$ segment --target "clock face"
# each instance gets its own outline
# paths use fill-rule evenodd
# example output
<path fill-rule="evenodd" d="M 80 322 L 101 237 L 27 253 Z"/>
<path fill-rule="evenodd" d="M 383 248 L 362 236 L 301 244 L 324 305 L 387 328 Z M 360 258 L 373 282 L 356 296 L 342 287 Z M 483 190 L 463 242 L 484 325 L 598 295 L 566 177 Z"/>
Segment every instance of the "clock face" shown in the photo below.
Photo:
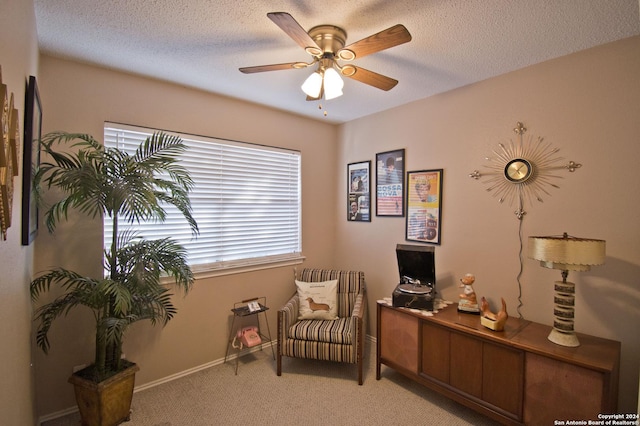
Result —
<path fill-rule="evenodd" d="M 524 182 L 532 176 L 533 170 L 531 163 L 527 160 L 521 158 L 517 158 L 512 160 L 507 163 L 504 169 L 504 175 L 507 180 L 514 183 L 520 183 Z"/>

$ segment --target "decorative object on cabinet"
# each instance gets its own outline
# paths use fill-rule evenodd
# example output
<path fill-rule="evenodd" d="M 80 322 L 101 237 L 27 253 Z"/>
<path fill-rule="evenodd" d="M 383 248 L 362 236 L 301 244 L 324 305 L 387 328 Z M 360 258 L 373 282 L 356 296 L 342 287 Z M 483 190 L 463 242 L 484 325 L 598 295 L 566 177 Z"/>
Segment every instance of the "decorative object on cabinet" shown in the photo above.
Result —
<path fill-rule="evenodd" d="M 363 385 L 363 369 L 364 335 L 366 328 L 366 288 L 364 272 L 354 271 L 304 268 L 299 279 L 308 283 L 338 280 L 337 296 L 338 312 L 338 319 L 333 320 L 319 319 L 300 319 L 300 302 L 297 292 L 278 312 L 277 355 L 277 375 L 282 376 L 282 357 L 302 358 L 356 364 L 358 373 L 358 384 Z"/>
<path fill-rule="evenodd" d="M 458 310 L 462 312 L 476 314 L 480 314 L 480 308 L 477 299 L 476 293 L 473 287 L 475 281 L 475 277 L 472 273 L 467 273 L 464 277 L 460 279 L 461 285 L 458 287 L 463 288 L 463 292 L 459 295 Z"/>
<path fill-rule="evenodd" d="M 496 313 L 491 312 L 488 301 L 485 297 L 481 297 L 481 324 L 486 327 L 492 330 L 497 331 L 504 331 L 504 325 L 508 319 L 508 315 L 506 305 L 504 298 L 501 298 L 501 309 Z"/>
<path fill-rule="evenodd" d="M 406 190 L 407 198 L 406 240 L 426 243 L 441 244 L 441 229 L 443 174 L 443 169 L 415 171 L 407 172 Z"/>
<path fill-rule="evenodd" d="M 476 180 L 488 176 L 484 183 L 488 185 L 487 191 L 492 193 L 500 203 L 507 201 L 511 206 L 516 201 L 517 209 L 513 212 L 520 221 L 526 213 L 524 207 L 525 201 L 529 201 L 533 198 L 542 203 L 543 194 L 550 195 L 546 188 L 549 187 L 560 188 L 552 181 L 561 177 L 550 173 L 555 170 L 566 169 L 572 172 L 583 165 L 570 161 L 564 165 L 557 165 L 564 158 L 555 156 L 560 151 L 549 143 L 545 143 L 543 137 L 538 137 L 534 142 L 533 137 L 529 137 L 526 142 L 522 140 L 528 129 L 519 121 L 513 130 L 518 136 L 517 142 L 510 140 L 508 144 L 499 143 L 498 148 L 493 150 L 494 156 L 485 158 L 490 163 L 485 167 L 489 170 L 484 172 L 475 170 L 468 176 Z"/>
<path fill-rule="evenodd" d="M 395 216 L 400 217 L 404 216 L 404 167 L 405 149 L 390 151 L 376 154 L 376 216 Z"/>
<path fill-rule="evenodd" d="M 561 346 L 578 347 L 580 343 L 574 331 L 575 297 L 575 284 L 567 281 L 568 271 L 588 271 L 592 265 L 600 265 L 604 263 L 606 242 L 602 240 L 573 237 L 565 233 L 561 236 L 537 236 L 529 237 L 529 257 L 539 261 L 543 267 L 561 270 L 562 280 L 554 282 L 554 325 L 547 339 Z"/>
<path fill-rule="evenodd" d="M 33 184 L 33 175 L 38 168 L 40 163 L 40 158 L 39 141 L 41 137 L 42 125 L 42 108 L 37 84 L 36 77 L 30 75 L 28 83 L 25 104 L 25 111 L 23 161 L 22 217 L 22 230 L 21 234 L 22 245 L 29 245 L 36 237 L 38 230 L 38 209 Z"/>
<path fill-rule="evenodd" d="M 435 250 L 434 246 L 423 246 L 399 244 L 396 247 L 396 253 L 399 276 L 399 283 L 394 290 L 392 294 L 392 302 L 394 307 L 402 307 L 414 309 L 420 309 L 434 311 L 436 295 Z"/>
<path fill-rule="evenodd" d="M 348 210 L 347 221 L 360 221 L 371 222 L 370 207 L 371 203 L 370 188 L 371 184 L 370 180 L 370 176 L 371 161 L 364 161 L 362 162 L 348 164 L 348 171 L 347 175 L 348 185 L 348 201 L 347 206 Z"/>

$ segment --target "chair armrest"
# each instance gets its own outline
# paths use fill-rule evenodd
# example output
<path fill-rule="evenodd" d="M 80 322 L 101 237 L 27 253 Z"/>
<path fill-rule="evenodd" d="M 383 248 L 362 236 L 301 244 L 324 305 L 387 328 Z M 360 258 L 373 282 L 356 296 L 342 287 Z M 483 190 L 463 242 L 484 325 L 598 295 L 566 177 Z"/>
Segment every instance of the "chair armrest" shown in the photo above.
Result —
<path fill-rule="evenodd" d="M 365 296 L 365 292 L 363 291 L 356 296 L 356 300 L 354 306 L 351 316 L 353 317 L 357 317 L 361 320 L 363 319 L 365 311 L 365 302 L 364 298 Z"/>
<path fill-rule="evenodd" d="M 287 336 L 287 331 L 294 323 L 298 321 L 299 311 L 299 298 L 296 292 L 287 302 L 282 308 L 278 310 L 278 334 L 282 333 L 282 336 Z"/>

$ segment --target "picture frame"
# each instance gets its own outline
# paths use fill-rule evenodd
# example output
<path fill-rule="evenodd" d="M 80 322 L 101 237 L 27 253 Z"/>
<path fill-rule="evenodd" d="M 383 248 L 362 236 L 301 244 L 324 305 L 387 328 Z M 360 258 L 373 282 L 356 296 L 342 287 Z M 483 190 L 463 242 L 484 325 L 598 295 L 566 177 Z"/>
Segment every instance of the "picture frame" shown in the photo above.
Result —
<path fill-rule="evenodd" d="M 347 220 L 359 222 L 371 222 L 371 175 L 370 171 L 371 167 L 371 161 L 361 161 L 363 162 L 352 163 L 348 164 L 347 171 Z"/>
<path fill-rule="evenodd" d="M 13 98 L 11 95 L 11 106 L 9 99 L 10 97 L 7 85 L 2 83 L 1 69 L 0 72 L 0 240 L 7 240 L 7 232 L 12 223 L 13 174 L 12 151 L 10 141 L 10 118 L 13 106 Z"/>
<path fill-rule="evenodd" d="M 435 169 L 433 170 L 407 171 L 406 190 L 407 207 L 406 222 L 406 240 L 424 243 L 437 244 L 441 244 L 441 227 L 443 187 L 443 169 Z"/>
<path fill-rule="evenodd" d="M 36 237 L 38 230 L 38 209 L 35 197 L 33 193 L 33 177 L 40 164 L 40 153 L 39 144 L 42 134 L 42 107 L 36 77 L 30 76 L 28 81 L 26 93 L 25 104 L 23 151 L 23 178 L 22 207 L 22 230 L 21 235 L 22 245 L 29 245 Z"/>
<path fill-rule="evenodd" d="M 376 216 L 389 216 L 404 217 L 404 167 L 405 149 L 397 149 L 376 154 Z"/>

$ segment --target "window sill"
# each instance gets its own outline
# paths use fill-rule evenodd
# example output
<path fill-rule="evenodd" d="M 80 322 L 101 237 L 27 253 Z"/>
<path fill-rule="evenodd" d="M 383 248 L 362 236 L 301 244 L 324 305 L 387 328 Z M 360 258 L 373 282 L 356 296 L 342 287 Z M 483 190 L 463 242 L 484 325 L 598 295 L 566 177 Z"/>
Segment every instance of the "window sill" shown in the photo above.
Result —
<path fill-rule="evenodd" d="M 227 262 L 219 264 L 204 265 L 200 265 L 192 267 L 195 279 L 197 280 L 222 276 L 275 268 L 300 264 L 307 258 L 300 254 L 285 257 L 281 256 L 269 258 L 265 258 L 235 262 Z"/>

